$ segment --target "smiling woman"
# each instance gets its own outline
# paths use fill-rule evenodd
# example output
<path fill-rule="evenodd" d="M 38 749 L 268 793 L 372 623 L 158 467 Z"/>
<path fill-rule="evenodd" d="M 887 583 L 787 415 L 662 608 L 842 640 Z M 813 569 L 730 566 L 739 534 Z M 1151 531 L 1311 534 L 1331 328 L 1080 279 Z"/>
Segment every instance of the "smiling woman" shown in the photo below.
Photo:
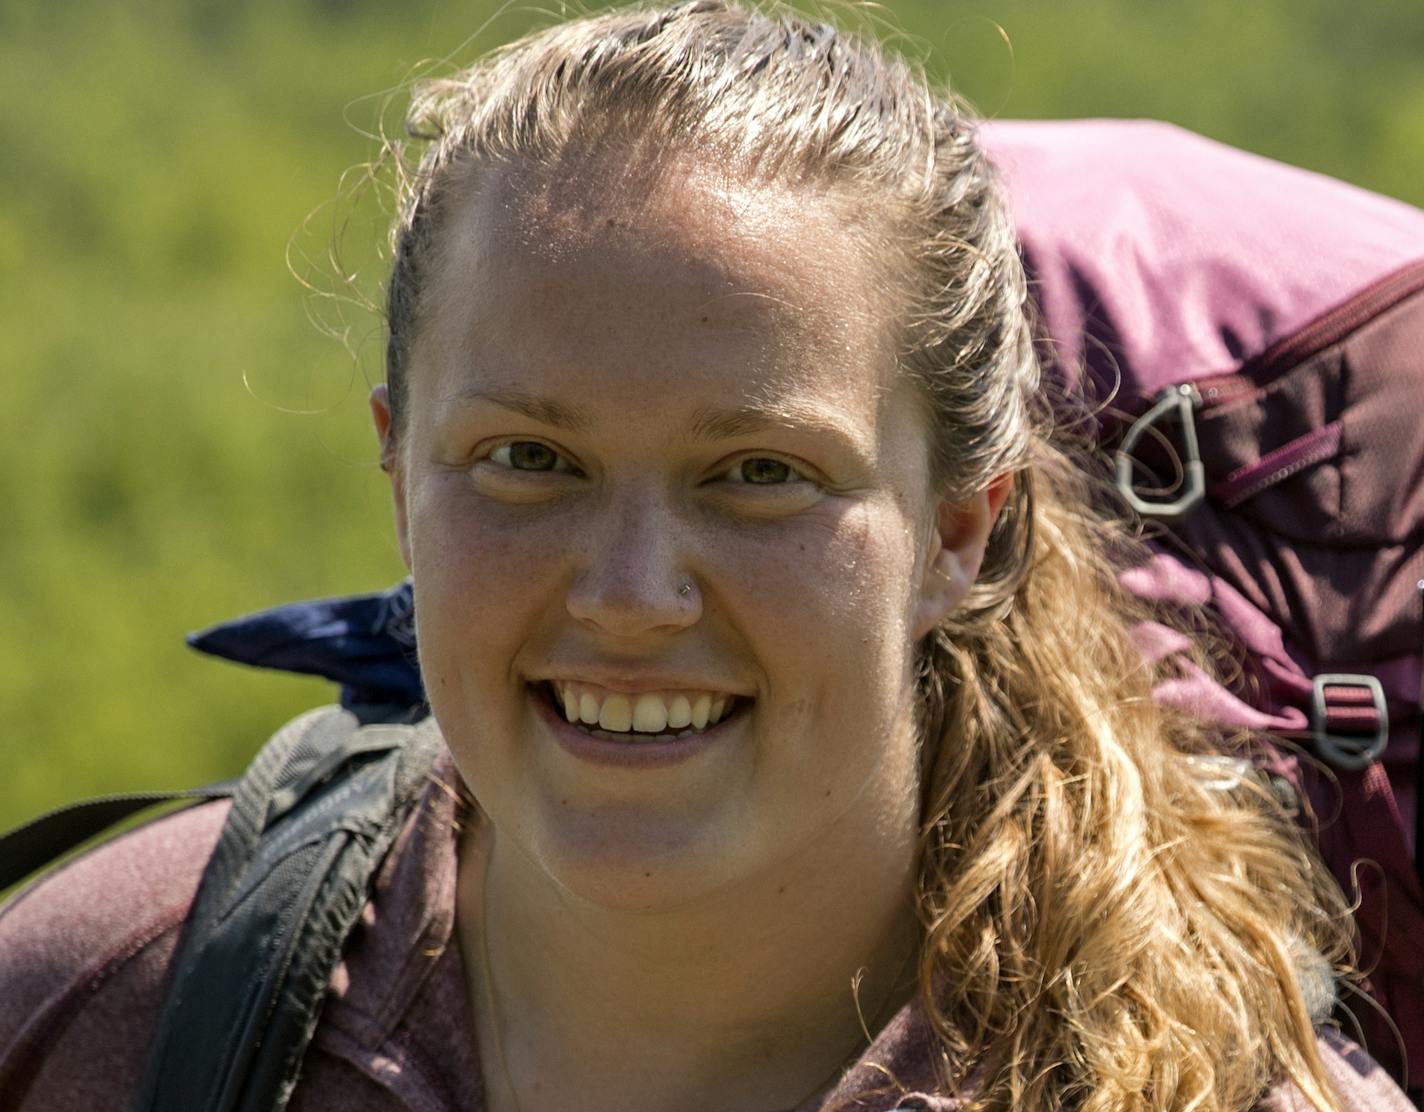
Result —
<path fill-rule="evenodd" d="M 912 646 L 939 618 L 912 587 L 927 577 L 936 505 L 919 397 L 898 375 L 879 260 L 842 234 L 850 206 L 829 187 L 742 179 L 717 163 L 667 154 L 636 171 L 638 151 L 614 138 L 578 140 L 541 163 L 527 157 L 461 167 L 460 202 L 450 207 L 396 414 L 380 391 L 374 405 L 393 479 L 402 547 L 419 587 L 419 643 L 431 706 L 482 809 L 513 850 L 494 840 L 491 883 L 522 859 L 537 860 L 544 893 L 521 914 L 558 923 L 602 948 L 627 931 L 591 908 L 700 908 L 700 930 L 677 932 L 687 957 L 774 894 L 823 878 L 807 895 L 822 904 L 808 926 L 839 910 L 850 936 L 880 944 L 889 912 L 906 919 L 918 816 Z M 664 693 L 680 694 L 688 737 L 657 737 L 667 723 L 638 727 L 634 712 L 661 718 Z M 982 549 L 991 516 L 982 498 L 951 543 Z M 573 688 L 598 729 L 567 720 L 548 693 Z M 573 946 L 556 926 L 542 942 L 558 954 Z M 569 894 L 590 902 L 586 913 L 569 915 Z"/>
<path fill-rule="evenodd" d="M 1218 758 L 1227 739 L 1150 697 L 1157 676 L 1128 634 L 1150 611 L 1117 585 L 1128 533 L 1097 512 L 1083 466 L 1056 445 L 1029 331 L 1024 273 L 997 180 L 964 109 L 874 43 L 792 15 L 701 0 L 666 9 L 622 11 L 554 26 L 420 92 L 409 119 L 424 156 L 405 167 L 388 296 L 388 380 L 370 398 L 403 556 L 411 572 L 423 693 L 449 756 L 388 860 L 336 976 L 291 1108 L 765 1112 L 774 1109 L 1404 1109 L 1407 1102 L 1358 1049 L 1323 1027 L 1333 969 L 1349 952 L 1344 903 L 1262 782 Z M 97 973 L 77 957 L 21 979 L 24 991 L 53 1004 L 17 1043 L 28 1108 L 84 1108 L 85 1093 L 130 1090 L 186 907 L 220 818 L 201 808 L 138 836 L 168 860 L 166 887 L 115 896 L 116 920 L 139 904 L 166 909 Z M 31 952 L 83 886 L 74 874 L 37 888 L 0 927 L 10 953 Z M 115 1031 L 124 1003 L 143 1019 Z"/>

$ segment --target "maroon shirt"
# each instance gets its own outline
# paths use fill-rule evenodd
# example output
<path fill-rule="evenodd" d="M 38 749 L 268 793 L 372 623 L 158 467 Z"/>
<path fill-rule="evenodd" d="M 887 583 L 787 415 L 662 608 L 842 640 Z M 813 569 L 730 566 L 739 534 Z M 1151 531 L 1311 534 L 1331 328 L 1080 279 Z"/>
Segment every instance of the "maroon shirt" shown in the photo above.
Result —
<path fill-rule="evenodd" d="M 0 1109 L 24 1112 L 89 1112 L 131 1109 L 180 928 L 226 814 L 226 803 L 198 806 L 131 832 L 90 853 L 12 900 L 0 913 Z M 442 785 L 431 785 L 393 849 L 332 980 L 331 992 L 290 1105 L 291 1112 L 483 1112 L 482 1079 L 461 957 L 453 935 L 456 868 L 453 795 Z M 899 1106 L 945 1112 L 957 1106 L 952 1099 L 908 1095 L 933 1086 L 929 1033 L 912 1003 L 898 1014 L 828 1096 L 808 1101 L 798 1112 L 844 1108 L 880 1112 Z M 1333 1032 L 1324 1032 L 1320 1050 L 1347 1109 L 1362 1112 L 1412 1112 L 1412 1105 L 1365 1053 Z M 1293 1088 L 1277 1087 L 1261 1106 L 1262 1112 L 1291 1112 L 1309 1107 Z M 887 1072 L 904 1086 L 887 1091 Z"/>

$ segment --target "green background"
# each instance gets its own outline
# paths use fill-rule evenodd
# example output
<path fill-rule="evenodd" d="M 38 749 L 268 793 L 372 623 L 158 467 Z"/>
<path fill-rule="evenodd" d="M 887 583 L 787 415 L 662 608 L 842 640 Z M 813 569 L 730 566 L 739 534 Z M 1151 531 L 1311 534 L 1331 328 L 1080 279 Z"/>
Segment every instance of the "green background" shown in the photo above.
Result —
<path fill-rule="evenodd" d="M 550 16 L 475 2 L 340 0 L 0 0 L 0 711 L 0 828 L 66 799 L 97 792 L 191 784 L 233 773 L 284 718 L 330 696 L 327 685 L 204 661 L 183 646 L 184 631 L 285 600 L 383 587 L 402 573 L 364 406 L 368 385 L 380 375 L 381 328 L 353 289 L 379 296 L 384 222 L 378 190 L 358 188 L 381 126 L 398 129 L 404 84 L 442 59 L 462 60 Z M 867 13 L 991 114 L 1009 116 L 1156 115 L 1249 148 L 1424 204 L 1424 0 L 1159 0 L 1008 0 L 941 4 L 895 0 Z"/>

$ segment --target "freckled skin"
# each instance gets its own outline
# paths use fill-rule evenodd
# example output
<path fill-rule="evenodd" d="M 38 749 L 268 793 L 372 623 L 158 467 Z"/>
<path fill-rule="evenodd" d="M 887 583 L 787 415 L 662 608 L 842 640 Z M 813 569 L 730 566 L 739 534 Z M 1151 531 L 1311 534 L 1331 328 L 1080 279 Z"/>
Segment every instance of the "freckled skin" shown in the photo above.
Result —
<path fill-rule="evenodd" d="M 776 871 L 816 838 L 845 840 L 858 858 L 907 870 L 918 808 L 910 678 L 915 629 L 935 517 L 921 409 L 894 377 L 880 272 L 843 231 L 849 213 L 831 198 L 736 184 L 694 172 L 667 175 L 631 199 L 607 188 L 597 164 L 551 179 L 519 164 L 486 173 L 453 213 L 410 366 L 409 409 L 394 478 L 402 545 L 415 575 L 421 660 L 435 711 L 461 770 L 498 832 L 562 888 L 608 906 L 671 907 Z M 532 710 L 527 680 L 593 663 L 676 671 L 755 700 L 722 744 L 685 763 L 657 771 L 593 768 L 554 744 Z M 745 405 L 816 412 L 813 428 L 790 421 L 728 439 L 700 440 L 688 432 L 699 412 Z M 453 405 L 450 398 L 477 390 L 513 390 L 553 400 L 579 416 L 579 428 L 564 428 L 487 402 Z M 565 473 L 516 473 L 490 459 L 492 445 L 534 440 L 570 463 Z M 805 478 L 770 491 L 724 481 L 725 472 L 746 457 L 783 460 Z"/>

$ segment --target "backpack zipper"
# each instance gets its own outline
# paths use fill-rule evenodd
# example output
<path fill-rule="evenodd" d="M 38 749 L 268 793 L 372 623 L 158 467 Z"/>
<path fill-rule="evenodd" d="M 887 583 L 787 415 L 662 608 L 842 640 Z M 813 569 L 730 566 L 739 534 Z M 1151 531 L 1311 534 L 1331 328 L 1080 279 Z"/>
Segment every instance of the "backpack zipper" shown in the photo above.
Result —
<path fill-rule="evenodd" d="M 1199 398 L 1193 409 L 1208 412 L 1257 393 L 1313 355 L 1338 342 L 1385 311 L 1424 289 L 1424 258 L 1389 274 L 1245 362 L 1238 370 L 1206 376 L 1191 382 Z M 1149 398 L 1144 398 L 1130 410 L 1140 416 L 1183 384 L 1173 384 Z"/>
<path fill-rule="evenodd" d="M 1206 411 L 1225 406 L 1260 391 L 1316 354 L 1342 341 L 1355 331 L 1391 308 L 1424 289 L 1424 258 L 1392 272 L 1296 331 L 1272 344 L 1260 354 L 1246 361 L 1239 370 L 1203 378 L 1195 382 L 1201 401 L 1200 409 Z"/>
<path fill-rule="evenodd" d="M 1263 385 L 1307 359 L 1342 340 L 1357 329 L 1410 296 L 1424 289 L 1424 258 L 1390 273 L 1302 328 L 1272 345 L 1242 368 L 1243 374 L 1258 366 L 1267 373 L 1260 381 Z"/>
<path fill-rule="evenodd" d="M 1131 422 L 1116 451 L 1116 486 L 1128 505 L 1143 516 L 1175 521 L 1193 510 L 1205 492 L 1204 474 L 1196 440 L 1194 416 L 1218 410 L 1262 393 L 1273 383 L 1314 355 L 1338 343 L 1382 313 L 1424 289 L 1424 258 L 1390 273 L 1246 362 L 1236 371 L 1205 377 L 1188 383 L 1172 384 L 1144 403 L 1142 412 Z M 1173 500 L 1153 502 L 1142 499 L 1134 489 L 1131 450 L 1143 433 L 1157 421 L 1176 415 L 1183 433 L 1185 491 Z M 1296 469 L 1308 462 L 1298 451 L 1281 465 Z M 1241 483 L 1249 476 L 1244 474 L 1232 477 Z"/>

